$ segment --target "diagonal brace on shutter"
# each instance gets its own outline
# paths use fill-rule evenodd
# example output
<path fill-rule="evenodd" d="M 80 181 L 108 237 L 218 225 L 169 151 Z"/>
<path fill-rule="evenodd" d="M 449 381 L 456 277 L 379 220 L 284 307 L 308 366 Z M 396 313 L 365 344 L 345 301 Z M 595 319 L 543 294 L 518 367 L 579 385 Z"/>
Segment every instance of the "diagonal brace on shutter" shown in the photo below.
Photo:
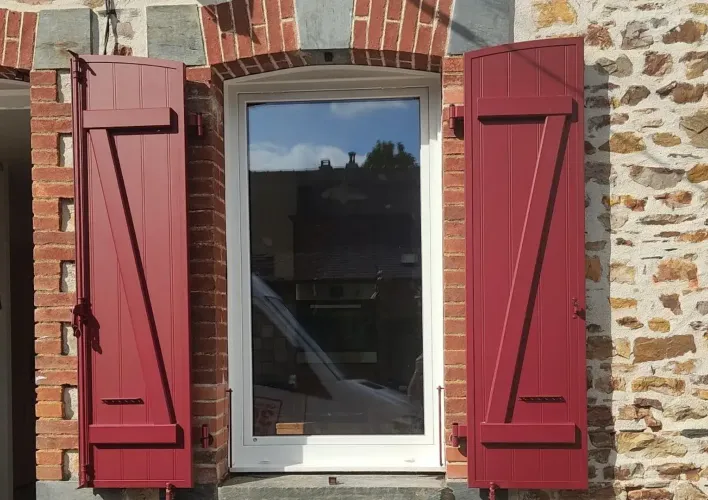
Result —
<path fill-rule="evenodd" d="M 124 285 L 125 295 L 135 335 L 135 339 L 148 395 L 148 403 L 152 420 L 158 425 L 175 425 L 175 417 L 170 396 L 168 381 L 162 357 L 145 275 L 134 226 L 117 156 L 106 128 L 95 128 L 88 133 L 107 210 L 110 228 L 119 264 L 121 277 Z M 146 435 L 146 443 L 151 438 Z"/>
<path fill-rule="evenodd" d="M 566 96 L 533 98 L 479 99 L 479 118 L 500 118 L 526 116 L 545 116 L 544 127 L 529 200 L 524 221 L 520 245 L 512 277 L 511 293 L 507 303 L 502 335 L 484 423 L 480 424 L 480 437 L 482 442 L 491 443 L 573 443 L 577 440 L 575 423 L 529 424 L 505 423 L 514 404 L 514 381 L 521 359 L 524 333 L 527 329 L 534 303 L 534 292 L 543 259 L 543 236 L 546 232 L 553 198 L 552 191 L 562 163 L 562 140 L 565 127 L 573 111 L 573 99 Z"/>

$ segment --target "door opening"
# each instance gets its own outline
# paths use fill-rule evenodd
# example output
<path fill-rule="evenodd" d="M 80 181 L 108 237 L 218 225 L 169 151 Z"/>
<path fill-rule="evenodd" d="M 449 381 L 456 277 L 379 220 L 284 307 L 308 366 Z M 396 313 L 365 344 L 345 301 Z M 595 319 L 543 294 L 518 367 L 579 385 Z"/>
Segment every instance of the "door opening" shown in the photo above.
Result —
<path fill-rule="evenodd" d="M 439 150 L 439 88 L 436 80 L 407 72 L 382 73 L 394 79 L 382 85 L 370 71 L 328 68 L 332 78 L 311 83 L 304 93 L 293 80 L 265 93 L 261 84 L 255 93 L 240 84 L 229 88 L 227 180 L 227 230 L 229 274 L 229 332 L 232 387 L 234 391 L 233 434 L 234 470 L 293 471 L 341 470 L 406 471 L 441 469 L 439 406 L 435 388 L 442 382 L 441 308 L 434 307 L 441 297 L 441 217 Z"/>
<path fill-rule="evenodd" d="M 0 393 L 0 488 L 8 489 L 0 497 L 21 500 L 34 498 L 35 468 L 35 395 L 34 364 L 34 314 L 32 196 L 30 137 L 29 86 L 26 82 L 0 80 L 0 332 L 0 378 L 3 382 Z"/>

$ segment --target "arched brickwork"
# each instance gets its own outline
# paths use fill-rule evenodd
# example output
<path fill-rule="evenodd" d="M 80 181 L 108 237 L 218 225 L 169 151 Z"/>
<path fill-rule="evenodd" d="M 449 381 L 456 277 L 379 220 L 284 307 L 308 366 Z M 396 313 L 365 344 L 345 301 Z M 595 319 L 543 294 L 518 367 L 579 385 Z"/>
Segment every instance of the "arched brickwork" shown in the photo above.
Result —
<path fill-rule="evenodd" d="M 0 77 L 14 79 L 26 79 L 25 75 L 32 67 L 37 19 L 37 14 L 33 12 L 19 12 L 0 8 Z"/>

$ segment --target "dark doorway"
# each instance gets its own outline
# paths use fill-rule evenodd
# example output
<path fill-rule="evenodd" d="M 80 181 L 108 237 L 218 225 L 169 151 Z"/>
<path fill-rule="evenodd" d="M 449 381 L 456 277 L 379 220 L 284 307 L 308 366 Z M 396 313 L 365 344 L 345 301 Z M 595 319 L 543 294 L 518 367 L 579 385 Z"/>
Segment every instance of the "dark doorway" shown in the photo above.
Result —
<path fill-rule="evenodd" d="M 2 337 L 3 345 L 0 350 L 9 354 L 9 389 L 4 396 L 8 400 L 10 422 L 5 423 L 12 437 L 11 454 L 11 475 L 15 500 L 34 499 L 35 467 L 35 413 L 33 268 L 32 183 L 30 141 L 29 86 L 24 82 L 0 80 L 0 167 L 3 171 L 0 177 L 4 194 L 0 206 L 3 232 L 2 236 L 4 271 L 0 277 L 3 281 L 0 307 L 4 307 L 5 323 L 1 328 L 9 328 Z"/>

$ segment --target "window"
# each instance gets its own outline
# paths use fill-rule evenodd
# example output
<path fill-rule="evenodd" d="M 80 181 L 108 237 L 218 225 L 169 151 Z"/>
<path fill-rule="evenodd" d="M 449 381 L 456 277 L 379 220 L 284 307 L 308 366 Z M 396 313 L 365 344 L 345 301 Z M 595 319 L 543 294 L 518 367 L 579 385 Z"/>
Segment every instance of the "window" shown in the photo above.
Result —
<path fill-rule="evenodd" d="M 228 241 L 230 373 L 234 394 L 232 451 L 236 470 L 427 470 L 441 468 L 438 386 L 442 379 L 441 181 L 439 155 L 439 85 L 428 76 L 402 79 L 403 72 L 382 72 L 391 88 L 365 89 L 381 83 L 371 71 L 346 67 L 327 81 L 307 82 L 318 70 L 292 83 L 264 82 L 253 93 L 247 84 L 234 84 L 227 89 L 227 237 Z M 418 85 L 405 89 L 396 85 L 412 82 Z"/>

